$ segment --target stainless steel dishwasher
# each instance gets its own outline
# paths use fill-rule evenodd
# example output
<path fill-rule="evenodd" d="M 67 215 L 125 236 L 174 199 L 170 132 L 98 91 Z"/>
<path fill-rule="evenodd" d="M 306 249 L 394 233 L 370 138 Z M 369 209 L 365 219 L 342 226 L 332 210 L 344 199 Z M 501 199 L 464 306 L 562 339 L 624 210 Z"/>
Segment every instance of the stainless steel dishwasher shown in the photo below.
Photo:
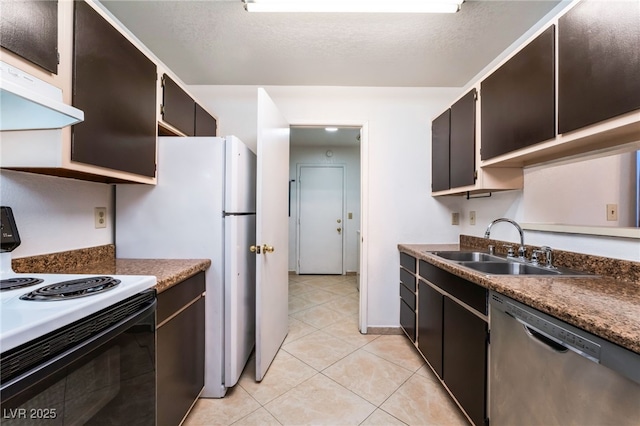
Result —
<path fill-rule="evenodd" d="M 490 297 L 490 320 L 489 417 L 492 426 L 511 425 L 616 425 L 640 425 L 640 355 L 621 347 L 497 293 L 491 292 Z"/>

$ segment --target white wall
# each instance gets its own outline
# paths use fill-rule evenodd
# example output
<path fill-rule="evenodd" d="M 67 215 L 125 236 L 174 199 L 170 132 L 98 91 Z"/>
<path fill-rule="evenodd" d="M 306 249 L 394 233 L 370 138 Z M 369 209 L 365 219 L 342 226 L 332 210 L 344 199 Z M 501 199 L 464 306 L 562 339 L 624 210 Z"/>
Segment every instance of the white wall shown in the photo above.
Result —
<path fill-rule="evenodd" d="M 368 327 L 395 326 L 399 321 L 398 288 L 398 243 L 454 242 L 458 240 L 458 229 L 450 224 L 450 207 L 457 199 L 436 199 L 430 196 L 431 132 L 431 120 L 445 109 L 453 99 L 461 93 L 460 88 L 386 88 L 322 87 L 266 87 L 267 91 L 289 121 L 295 125 L 318 124 L 368 123 L 368 157 L 363 158 L 367 170 L 368 200 L 369 228 L 362 230 L 369 251 L 368 262 Z M 220 134 L 236 134 L 255 150 L 256 142 L 256 87 L 242 86 L 190 86 L 190 90 L 219 116 Z"/>
<path fill-rule="evenodd" d="M 346 256 L 345 263 L 346 272 L 357 271 L 357 232 L 360 228 L 360 150 L 358 146 L 345 147 L 333 146 L 328 147 L 316 146 L 291 146 L 290 155 L 290 179 L 298 180 L 296 176 L 298 164 L 304 165 L 315 164 L 341 164 L 345 166 L 346 195 L 345 193 L 346 208 L 345 212 L 353 214 L 353 218 L 349 220 L 346 214 L 343 226 Z M 297 215 L 298 189 L 297 185 L 291 185 L 291 215 L 289 221 L 289 271 L 295 271 L 297 259 L 297 226 Z M 334 155 L 328 158 L 325 152 L 330 149 Z"/>
<path fill-rule="evenodd" d="M 6 170 L 0 170 L 0 205 L 12 207 L 22 244 L 12 254 L 13 258 L 30 256 L 109 244 L 113 243 L 113 229 L 112 194 L 110 185 Z M 94 207 L 107 207 L 108 222 L 106 228 L 94 229 Z"/>
<path fill-rule="evenodd" d="M 566 164 L 542 166 L 525 169 L 524 178 L 525 196 L 524 200 L 525 222 L 601 226 L 630 227 L 635 226 L 636 157 L 635 152 L 630 152 L 605 157 L 573 162 Z M 618 221 L 607 221 L 606 204 L 618 204 Z"/>

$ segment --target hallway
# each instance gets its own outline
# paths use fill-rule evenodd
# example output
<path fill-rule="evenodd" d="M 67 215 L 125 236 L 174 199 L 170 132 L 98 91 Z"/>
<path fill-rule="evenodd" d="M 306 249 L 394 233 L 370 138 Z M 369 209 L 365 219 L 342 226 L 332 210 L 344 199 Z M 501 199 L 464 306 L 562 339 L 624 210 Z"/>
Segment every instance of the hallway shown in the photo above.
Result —
<path fill-rule="evenodd" d="M 203 425 L 413 425 L 463 425 L 467 423 L 426 364 L 404 335 L 361 335 L 358 330 L 359 295 L 355 276 L 343 276 L 291 275 L 289 281 L 289 333 L 263 381 L 259 383 L 254 381 L 255 361 L 250 360 L 238 384 L 222 399 L 200 399 L 185 422 L 186 426 Z"/>

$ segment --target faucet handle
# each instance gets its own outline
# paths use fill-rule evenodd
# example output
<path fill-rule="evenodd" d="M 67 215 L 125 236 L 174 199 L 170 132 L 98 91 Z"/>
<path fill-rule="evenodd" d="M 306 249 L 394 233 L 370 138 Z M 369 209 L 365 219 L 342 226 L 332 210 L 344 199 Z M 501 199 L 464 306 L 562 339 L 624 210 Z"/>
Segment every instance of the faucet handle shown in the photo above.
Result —
<path fill-rule="evenodd" d="M 545 254 L 545 251 L 540 249 L 541 250 L 533 250 L 531 257 L 531 263 L 534 265 L 538 265 L 539 263 L 539 259 L 538 255 L 543 254 Z"/>
<path fill-rule="evenodd" d="M 502 246 L 506 248 L 507 248 L 507 257 L 515 257 L 515 253 L 512 245 L 508 245 L 506 244 Z"/>
<path fill-rule="evenodd" d="M 543 246 L 539 249 L 544 252 L 546 260 L 546 262 L 545 266 L 548 268 L 555 268 L 553 265 L 553 250 L 548 246 Z"/>

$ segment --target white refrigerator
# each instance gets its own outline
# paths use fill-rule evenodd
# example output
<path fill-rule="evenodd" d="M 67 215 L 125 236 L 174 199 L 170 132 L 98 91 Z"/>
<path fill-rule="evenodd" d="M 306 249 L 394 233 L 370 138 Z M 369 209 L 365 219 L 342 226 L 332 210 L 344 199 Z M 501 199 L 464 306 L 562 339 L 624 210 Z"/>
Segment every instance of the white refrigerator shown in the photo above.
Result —
<path fill-rule="evenodd" d="M 255 243 L 255 218 L 256 156 L 236 137 L 224 137 L 158 137 L 158 181 L 156 186 L 120 184 L 116 188 L 116 254 L 118 258 L 138 258 L 211 259 L 211 267 L 206 271 L 205 382 L 203 397 L 219 398 L 225 395 L 226 389 L 236 384 L 255 344 L 255 257 L 248 248 Z"/>

